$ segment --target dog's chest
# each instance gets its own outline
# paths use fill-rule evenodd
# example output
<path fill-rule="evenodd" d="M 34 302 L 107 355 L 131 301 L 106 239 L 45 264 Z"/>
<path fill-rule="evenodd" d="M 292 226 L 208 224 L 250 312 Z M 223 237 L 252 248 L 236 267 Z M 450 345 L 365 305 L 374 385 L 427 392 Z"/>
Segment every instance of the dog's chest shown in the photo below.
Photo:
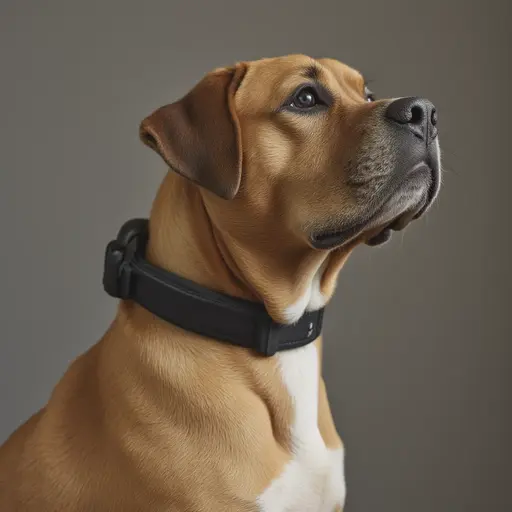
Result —
<path fill-rule="evenodd" d="M 272 482 L 259 498 L 260 512 L 333 512 L 344 504 L 345 492 L 343 461 L 343 449 L 330 450 L 326 447 L 318 428 L 318 385 L 319 381 L 318 368 L 318 353 L 313 343 L 305 347 L 288 352 L 283 352 L 278 355 L 283 380 L 294 403 L 295 415 L 292 433 L 295 448 L 293 457 L 278 478 Z"/>

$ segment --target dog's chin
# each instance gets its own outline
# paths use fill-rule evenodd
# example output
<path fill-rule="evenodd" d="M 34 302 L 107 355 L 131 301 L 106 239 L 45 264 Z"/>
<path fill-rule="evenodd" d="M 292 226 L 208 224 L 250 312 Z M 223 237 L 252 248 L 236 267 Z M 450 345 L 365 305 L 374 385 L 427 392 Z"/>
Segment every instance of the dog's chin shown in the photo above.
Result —
<path fill-rule="evenodd" d="M 435 171 L 431 170 L 431 180 L 429 185 L 417 201 L 412 200 L 408 202 L 407 198 L 401 203 L 405 206 L 401 213 L 394 217 L 390 222 L 386 222 L 374 231 L 365 240 L 366 245 L 374 247 L 381 245 L 387 242 L 391 239 L 393 231 L 401 231 L 407 227 L 411 222 L 420 218 L 429 208 L 435 199 L 438 189 L 438 177 Z"/>
<path fill-rule="evenodd" d="M 363 220 L 343 229 L 318 231 L 310 236 L 310 244 L 317 249 L 333 249 L 345 245 L 363 242 L 372 247 L 382 245 L 390 240 L 393 231 L 401 231 L 412 222 L 422 216 L 433 202 L 438 191 L 438 172 L 425 164 L 420 164 L 413 169 L 413 177 L 407 181 L 389 197 L 383 201 L 383 205 L 372 215 L 366 215 Z"/>
<path fill-rule="evenodd" d="M 366 245 L 373 247 L 383 245 L 391 239 L 393 231 L 400 231 L 404 229 L 414 220 L 420 216 L 421 216 L 421 210 L 423 205 L 412 212 L 407 212 L 399 216 L 390 223 L 380 228 L 378 228 L 376 234 L 371 233 L 371 236 L 367 237 L 365 241 Z"/>

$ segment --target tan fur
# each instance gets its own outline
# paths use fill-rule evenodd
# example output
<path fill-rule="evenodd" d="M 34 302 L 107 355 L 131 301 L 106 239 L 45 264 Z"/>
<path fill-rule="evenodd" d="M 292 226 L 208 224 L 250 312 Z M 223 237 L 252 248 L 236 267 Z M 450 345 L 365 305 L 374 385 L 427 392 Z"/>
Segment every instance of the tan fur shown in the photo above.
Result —
<path fill-rule="evenodd" d="M 121 302 L 116 318 L 102 339 L 72 364 L 54 390 L 46 406 L 10 437 L 0 450 L 0 510 L 4 512 L 139 511 L 165 512 L 257 511 L 256 499 L 290 460 L 293 405 L 280 377 L 275 358 L 264 358 L 246 350 L 200 337 L 163 322 L 132 302 Z M 216 134 L 214 127 L 207 128 L 206 139 L 222 136 L 240 148 L 225 156 L 220 145 L 212 149 L 225 161 L 222 175 L 209 174 L 206 180 L 189 161 L 181 174 L 191 179 L 169 172 L 160 188 L 151 213 L 148 259 L 157 265 L 224 293 L 263 302 L 276 321 L 286 321 L 285 310 L 303 295 L 314 271 L 324 262 L 321 290 L 327 301 L 334 292 L 337 275 L 356 243 L 331 251 L 314 250 L 307 241 L 306 231 L 339 219 L 357 219 L 364 208 L 346 182 L 346 162 L 357 152 L 372 113 L 379 105 L 365 103 L 363 79 L 356 71 L 332 59 L 315 60 L 300 55 L 239 64 L 235 67 L 217 70 L 207 77 L 208 83 L 227 83 L 227 76 L 240 76 L 240 82 L 230 89 L 229 106 L 236 130 L 233 138 L 229 121 L 222 124 L 223 135 Z M 335 94 L 336 102 L 331 112 L 320 121 L 307 117 L 279 116 L 274 113 L 294 88 L 305 80 L 299 75 L 313 63 L 321 70 L 319 79 Z M 323 379 L 319 387 L 318 425 L 327 448 L 342 446 L 332 419 Z M 191 158 L 194 146 L 175 151 L 171 140 L 149 140 L 171 164 L 177 158 Z M 208 101 L 207 87 L 204 81 L 187 101 Z M 166 122 L 184 114 L 173 107 L 161 112 Z M 162 129 L 150 119 L 143 126 L 158 138 Z"/>

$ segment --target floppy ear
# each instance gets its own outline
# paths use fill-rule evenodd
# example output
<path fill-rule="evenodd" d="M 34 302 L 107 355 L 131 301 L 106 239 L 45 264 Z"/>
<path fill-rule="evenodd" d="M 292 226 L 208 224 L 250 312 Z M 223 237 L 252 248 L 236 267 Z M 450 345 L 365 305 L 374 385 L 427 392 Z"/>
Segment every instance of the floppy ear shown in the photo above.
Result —
<path fill-rule="evenodd" d="M 207 75 L 185 96 L 181 100 L 158 109 L 141 122 L 140 129 L 141 140 L 159 154 L 172 170 L 225 199 L 232 199 L 238 191 L 241 179 L 242 155 L 240 129 L 234 103 L 234 95 L 246 72 L 246 64 L 239 64 L 235 67 L 218 69 Z"/>

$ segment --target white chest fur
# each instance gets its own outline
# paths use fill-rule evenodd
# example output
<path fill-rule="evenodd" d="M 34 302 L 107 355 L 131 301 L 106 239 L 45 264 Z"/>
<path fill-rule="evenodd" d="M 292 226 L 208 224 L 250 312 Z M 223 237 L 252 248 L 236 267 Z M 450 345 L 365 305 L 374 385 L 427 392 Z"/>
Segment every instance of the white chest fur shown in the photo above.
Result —
<path fill-rule="evenodd" d="M 330 450 L 326 447 L 318 428 L 318 354 L 315 344 L 310 344 L 304 347 L 290 351 L 285 351 L 278 354 L 283 381 L 289 392 L 295 407 L 295 416 L 292 431 L 293 443 L 295 447 L 293 457 L 281 474 L 259 497 L 260 512 L 334 512 L 337 506 L 343 506 L 345 497 L 345 487 L 343 463 L 343 449 Z"/>

